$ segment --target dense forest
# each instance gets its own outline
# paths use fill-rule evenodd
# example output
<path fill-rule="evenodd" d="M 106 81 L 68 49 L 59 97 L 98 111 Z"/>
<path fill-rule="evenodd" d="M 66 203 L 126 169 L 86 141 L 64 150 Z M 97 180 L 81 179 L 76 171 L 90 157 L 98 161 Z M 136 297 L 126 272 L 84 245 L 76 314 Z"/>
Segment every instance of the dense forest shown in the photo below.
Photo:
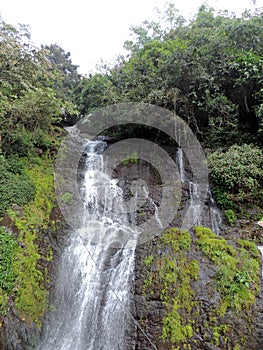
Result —
<path fill-rule="evenodd" d="M 263 9 L 258 9 L 253 13 L 246 11 L 240 17 L 224 12 L 217 13 L 212 9 L 203 4 L 192 20 L 188 21 L 183 18 L 173 4 L 169 4 L 160 15 L 160 21 L 145 21 L 139 26 L 131 27 L 131 38 L 124 43 L 127 52 L 127 56 L 120 56 L 113 66 L 101 66 L 97 73 L 86 76 L 78 74 L 78 66 L 72 63 L 71 56 L 56 44 L 38 48 L 31 42 L 29 28 L 25 25 L 14 27 L 0 18 L 0 215 L 2 219 L 0 230 L 0 317 L 7 314 L 13 301 L 21 318 L 38 325 L 48 306 L 48 293 L 45 287 L 48 282 L 48 271 L 43 267 L 52 257 L 52 251 L 44 255 L 40 248 L 43 244 L 38 237 L 39 230 L 55 230 L 60 220 L 50 216 L 56 204 L 53 186 L 53 164 L 65 126 L 72 125 L 84 116 L 98 108 L 123 102 L 143 102 L 163 107 L 175 113 L 189 125 L 205 149 L 209 165 L 214 197 L 218 205 L 225 213 L 227 223 L 233 225 L 238 222 L 258 221 L 262 216 L 263 190 L 263 31 Z M 252 237 L 248 229 L 246 237 L 262 244 L 263 236 Z M 121 137 L 122 129 L 110 131 L 113 136 Z M 128 130 L 130 136 L 136 136 L 136 129 Z M 9 235 L 8 228 L 14 233 Z"/>

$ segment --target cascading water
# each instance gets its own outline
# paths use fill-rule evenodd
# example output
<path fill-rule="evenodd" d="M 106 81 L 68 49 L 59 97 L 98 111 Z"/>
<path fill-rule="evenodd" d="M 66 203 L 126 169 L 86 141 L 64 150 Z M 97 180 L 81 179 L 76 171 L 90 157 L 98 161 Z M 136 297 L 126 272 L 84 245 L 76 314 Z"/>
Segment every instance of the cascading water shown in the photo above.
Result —
<path fill-rule="evenodd" d="M 184 182 L 185 180 L 185 171 L 183 159 L 183 151 L 181 147 L 178 147 L 177 152 L 177 161 L 179 169 L 180 178 L 181 182 Z"/>
<path fill-rule="evenodd" d="M 163 225 L 160 219 L 159 214 L 159 210 L 157 206 L 153 200 L 149 195 L 149 193 L 145 187 L 144 185 L 143 188 L 144 198 L 146 198 L 153 207 L 154 209 L 154 216 L 156 221 L 160 228 L 163 228 Z"/>
<path fill-rule="evenodd" d="M 196 225 L 200 225 L 201 224 L 200 215 L 200 189 L 198 185 L 190 181 L 189 180 L 189 185 L 190 201 L 190 205 L 189 210 L 191 214 L 192 218 L 192 222 Z"/>
<path fill-rule="evenodd" d="M 52 313 L 48 322 L 41 341 L 36 349 L 41 350 L 118 350 L 127 348 L 126 339 L 127 327 L 131 323 L 129 318 L 130 308 L 130 293 L 132 289 L 134 270 L 134 256 L 137 232 L 127 225 L 126 215 L 121 215 L 112 209 L 120 208 L 123 204 L 122 190 L 117 186 L 117 182 L 109 177 L 104 171 L 104 159 L 100 154 L 105 148 L 106 144 L 101 141 L 89 141 L 87 147 L 87 159 L 82 191 L 86 210 L 86 214 L 83 218 L 83 226 L 79 232 L 72 232 L 68 245 L 62 256 L 56 291 L 55 303 L 56 310 Z"/>
<path fill-rule="evenodd" d="M 201 208 L 200 198 L 201 194 L 199 185 L 187 179 L 185 168 L 184 159 L 184 154 L 182 148 L 178 146 L 176 157 L 179 170 L 180 179 L 182 183 L 188 184 L 189 196 L 188 219 L 189 223 L 194 223 L 194 225 L 202 225 L 202 218 L 200 214 L 200 206 Z M 210 225 L 209 225 L 214 233 L 219 234 L 220 232 L 220 226 L 222 223 L 222 218 L 220 212 L 217 207 L 212 195 L 210 188 L 209 187 L 207 192 L 209 207 Z"/>
<path fill-rule="evenodd" d="M 222 223 L 222 218 L 220 213 L 213 198 L 212 194 L 210 189 L 209 188 L 208 193 L 210 204 L 210 213 L 211 227 L 213 232 L 217 234 L 221 233 L 220 232 L 220 226 Z"/>

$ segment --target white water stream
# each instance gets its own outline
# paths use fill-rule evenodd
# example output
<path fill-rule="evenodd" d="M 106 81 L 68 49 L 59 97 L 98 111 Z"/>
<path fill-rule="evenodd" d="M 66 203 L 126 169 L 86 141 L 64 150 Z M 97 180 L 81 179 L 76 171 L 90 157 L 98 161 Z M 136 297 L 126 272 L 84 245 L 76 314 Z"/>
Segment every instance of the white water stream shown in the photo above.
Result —
<path fill-rule="evenodd" d="M 103 141 L 90 141 L 87 146 L 87 156 L 85 173 L 82 190 L 86 210 L 86 214 L 83 218 L 83 226 L 80 232 L 72 232 L 68 245 L 63 254 L 59 268 L 59 276 L 56 289 L 55 305 L 56 309 L 50 316 L 40 344 L 36 349 L 41 350 L 122 350 L 127 348 L 126 337 L 128 329 L 130 308 L 130 296 L 133 284 L 134 268 L 134 257 L 135 245 L 137 232 L 126 225 L 128 219 L 112 210 L 123 205 L 122 189 L 117 186 L 116 181 L 111 179 L 104 171 L 104 159 L 100 154 L 104 149 L 106 145 Z M 89 243 L 94 241 L 98 244 Z"/>

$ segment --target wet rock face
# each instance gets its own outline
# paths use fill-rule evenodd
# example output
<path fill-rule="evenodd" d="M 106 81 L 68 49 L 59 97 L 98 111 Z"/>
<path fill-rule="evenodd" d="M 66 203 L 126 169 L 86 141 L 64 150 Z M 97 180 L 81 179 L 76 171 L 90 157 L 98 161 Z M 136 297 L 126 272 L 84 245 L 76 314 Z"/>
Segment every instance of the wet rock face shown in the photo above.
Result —
<path fill-rule="evenodd" d="M 1 330 L 0 341 L 0 350 L 23 350 L 32 348 L 34 341 L 38 336 L 38 331 L 35 327 L 31 327 L 19 318 L 14 312 L 15 309 L 13 309 L 11 314 L 3 318 Z"/>
<path fill-rule="evenodd" d="M 161 236 L 148 243 L 137 248 L 135 287 L 136 318 L 143 332 L 138 327 L 136 350 L 152 350 L 154 345 L 156 349 L 171 349 L 175 348 L 197 350 L 205 349 L 214 350 L 228 349 L 259 350 L 263 348 L 263 297 L 262 292 L 257 294 L 254 305 L 246 309 L 235 310 L 227 309 L 226 312 L 221 312 L 222 308 L 222 297 L 217 289 L 216 278 L 218 267 L 209 260 L 194 244 L 195 237 L 193 233 L 190 250 L 178 255 L 171 255 L 170 247 L 160 244 Z M 157 271 L 165 260 L 166 256 L 169 262 L 174 261 L 180 265 L 179 259 L 197 262 L 199 267 L 199 278 L 196 280 L 192 278 L 189 283 L 194 296 L 188 309 L 189 288 L 185 287 L 185 294 L 182 298 L 179 307 L 180 322 L 176 322 L 176 318 L 173 319 L 175 330 L 178 326 L 178 334 L 174 334 L 174 339 L 179 341 L 172 342 L 170 337 L 164 338 L 163 326 L 167 320 L 168 310 L 172 310 L 173 298 L 178 298 L 178 293 L 182 293 L 182 287 L 179 276 L 177 282 L 171 285 L 170 296 L 167 300 L 162 297 L 167 285 L 159 279 L 160 275 Z M 192 329 L 185 338 L 180 336 L 190 324 Z M 148 265 L 149 257 L 158 263 Z M 187 264 L 184 271 L 187 273 Z M 154 277 L 157 272 L 158 278 Z"/>

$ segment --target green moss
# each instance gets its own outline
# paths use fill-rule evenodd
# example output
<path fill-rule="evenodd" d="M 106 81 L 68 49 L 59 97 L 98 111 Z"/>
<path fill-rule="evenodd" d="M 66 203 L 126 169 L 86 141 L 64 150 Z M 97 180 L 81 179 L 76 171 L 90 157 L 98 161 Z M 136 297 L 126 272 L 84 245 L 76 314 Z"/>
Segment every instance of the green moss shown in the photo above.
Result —
<path fill-rule="evenodd" d="M 15 238 L 7 232 L 5 231 L 3 227 L 0 227 L 0 288 L 8 292 L 14 287 L 15 279 L 16 276 L 14 271 L 13 266 L 18 247 Z"/>
<path fill-rule="evenodd" d="M 16 277 L 15 281 L 16 285 L 16 290 L 13 296 L 15 300 L 15 304 L 18 310 L 20 318 L 30 323 L 35 323 L 39 328 L 41 324 L 41 318 L 48 309 L 48 292 L 45 288 L 45 283 L 47 280 L 47 272 L 43 271 L 39 269 L 41 258 L 50 261 L 52 258 L 52 252 L 51 247 L 47 252 L 46 256 L 40 256 L 37 240 L 39 231 L 48 228 L 48 222 L 51 211 L 54 206 L 53 171 L 52 161 L 46 158 L 35 164 L 27 164 L 26 172 L 36 187 L 36 194 L 34 200 L 24 207 L 23 215 L 19 216 L 14 210 L 8 210 L 9 215 L 19 232 L 18 240 L 19 244 L 16 254 L 16 258 L 13 263 L 13 267 Z"/>
<path fill-rule="evenodd" d="M 234 225 L 237 218 L 235 213 L 232 209 L 229 209 L 225 210 L 225 212 L 226 218 L 228 222 L 232 227 Z"/>
<path fill-rule="evenodd" d="M 238 243 L 240 247 L 236 248 L 228 244 L 226 240 L 216 235 L 209 229 L 201 227 L 196 227 L 195 230 L 197 238 L 196 244 L 200 247 L 202 251 L 218 268 L 215 277 L 217 288 L 221 295 L 220 314 L 222 315 L 226 312 L 228 308 L 235 310 L 249 309 L 253 304 L 255 300 L 255 297 L 259 291 L 260 282 L 259 273 L 260 269 L 259 262 L 259 254 L 254 243 L 246 241 L 239 240 Z"/>
<path fill-rule="evenodd" d="M 230 310 L 235 313 L 245 310 L 247 315 L 252 306 L 259 291 L 260 281 L 260 256 L 255 244 L 249 241 L 239 240 L 233 245 L 229 243 L 223 238 L 214 234 L 210 229 L 202 227 L 195 227 L 195 234 L 196 238 L 194 241 L 189 233 L 173 228 L 164 232 L 159 238 L 157 249 L 162 252 L 157 256 L 149 255 L 144 261 L 147 268 L 144 283 L 144 296 L 149 299 L 154 293 L 154 298 L 159 297 L 166 309 L 166 315 L 163 319 L 163 323 L 161 339 L 175 349 L 187 348 L 195 340 L 194 335 L 199 333 L 200 321 L 199 316 L 200 303 L 197 299 L 193 287 L 193 282 L 199 279 L 199 263 L 191 257 L 190 247 L 194 244 L 196 249 L 201 251 L 211 262 L 216 268 L 210 293 L 219 292 L 220 300 L 218 304 L 211 306 L 207 312 L 206 320 L 202 325 L 202 337 L 217 347 L 221 346 L 228 347 L 229 339 L 233 333 L 233 324 L 225 322 L 225 314 Z M 234 339 L 236 348 L 247 342 L 241 337 Z"/>
<path fill-rule="evenodd" d="M 167 314 L 163 321 L 162 335 L 161 337 L 164 341 L 169 339 L 175 350 L 179 343 L 184 342 L 193 337 L 194 331 L 194 323 L 191 319 L 191 314 L 195 314 L 195 293 L 191 285 L 191 281 L 199 279 L 199 267 L 198 262 L 187 257 L 187 252 L 189 252 L 191 244 L 191 237 L 189 233 L 181 231 L 178 229 L 173 228 L 164 232 L 159 241 L 162 251 L 169 250 L 157 258 L 145 259 L 146 266 L 152 266 L 153 268 L 149 273 L 151 280 L 151 290 L 153 285 L 158 289 L 159 296 L 166 308 Z M 145 283 L 145 291 L 147 292 L 148 285 Z M 152 291 L 148 288 L 148 294 Z"/>
<path fill-rule="evenodd" d="M 146 258 L 145 257 L 144 263 L 147 268 L 150 264 L 151 266 L 152 261 L 153 263 L 154 257 L 151 255 L 149 256 Z"/>
<path fill-rule="evenodd" d="M 238 244 L 243 248 L 249 252 L 254 258 L 259 259 L 261 258 L 261 255 L 257 247 L 254 242 L 253 242 L 246 240 L 240 240 L 242 239 L 238 240 Z"/>
<path fill-rule="evenodd" d="M 146 296 L 146 292 L 149 286 L 150 287 L 151 287 L 153 283 L 153 275 L 151 271 L 148 276 L 148 278 L 144 279 L 144 284 L 142 292 L 144 296 Z M 152 290 L 151 291 L 152 293 Z"/>
<path fill-rule="evenodd" d="M 229 328 L 229 325 L 225 324 L 222 324 L 218 326 L 213 326 L 209 328 L 213 331 L 212 340 L 213 344 L 217 346 L 221 345 L 220 344 L 220 339 L 224 339 L 226 343 L 227 339 L 227 337 L 225 337 L 225 335 L 227 332 Z"/>
<path fill-rule="evenodd" d="M 191 236 L 189 232 L 183 231 L 177 228 L 171 228 L 170 230 L 166 230 L 163 234 L 160 242 L 163 246 L 168 245 L 175 251 L 184 250 L 184 251 L 188 251 L 190 250 L 191 242 Z"/>

